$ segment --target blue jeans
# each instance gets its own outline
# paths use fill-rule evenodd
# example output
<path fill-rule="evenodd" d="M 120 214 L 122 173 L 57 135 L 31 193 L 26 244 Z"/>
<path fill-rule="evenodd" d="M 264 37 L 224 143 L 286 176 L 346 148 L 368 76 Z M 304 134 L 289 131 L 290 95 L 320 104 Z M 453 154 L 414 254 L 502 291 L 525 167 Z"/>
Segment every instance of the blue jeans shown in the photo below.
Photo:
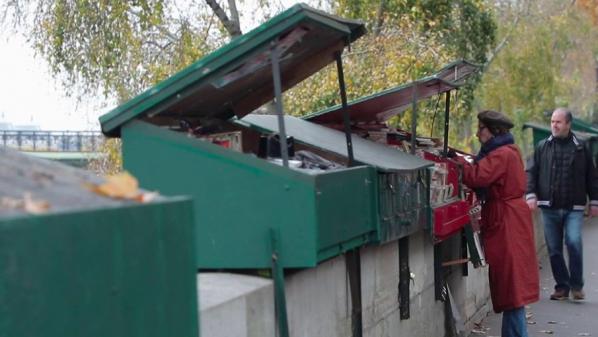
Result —
<path fill-rule="evenodd" d="M 503 312 L 502 321 L 501 337 L 527 337 L 527 324 L 525 316 L 525 311 L 524 307 L 520 307 L 515 309 Z"/>
<path fill-rule="evenodd" d="M 576 290 L 580 290 L 584 287 L 583 272 L 583 259 L 582 238 L 581 233 L 583 221 L 583 211 L 576 211 L 561 209 L 542 209 L 542 213 L 544 224 L 545 238 L 548 250 L 553 276 L 556 283 L 555 289 L 568 291 L 572 289 Z M 569 259 L 569 266 L 568 269 L 563 256 L 563 236 L 567 247 Z"/>

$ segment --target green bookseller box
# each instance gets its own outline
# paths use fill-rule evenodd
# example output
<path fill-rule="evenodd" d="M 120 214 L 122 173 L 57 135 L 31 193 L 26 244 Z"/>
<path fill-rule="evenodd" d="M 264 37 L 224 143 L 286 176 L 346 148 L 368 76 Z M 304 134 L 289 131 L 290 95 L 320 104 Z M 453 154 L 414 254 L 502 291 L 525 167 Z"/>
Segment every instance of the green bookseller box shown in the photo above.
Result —
<path fill-rule="evenodd" d="M 168 195 L 189 195 L 194 199 L 197 266 L 202 269 L 241 269 L 270 268 L 272 264 L 272 231 L 280 234 L 279 264 L 286 268 L 313 267 L 323 260 L 372 242 L 386 241 L 379 237 L 394 238 L 420 226 L 405 220 L 395 228 L 382 227 L 379 212 L 379 166 L 362 159 L 369 149 L 385 151 L 373 142 L 363 149 L 355 149 L 355 162 L 347 162 L 347 143 L 343 133 L 338 131 L 323 141 L 311 132 L 303 138 L 296 134 L 289 117 L 282 119 L 289 123 L 289 134 L 296 138 L 296 151 L 306 150 L 341 165 L 331 170 L 298 170 L 263 159 L 261 151 L 264 138 L 273 136 L 278 130 L 264 128 L 241 119 L 275 98 L 275 93 L 283 92 L 331 63 L 338 62 L 345 47 L 365 33 L 364 25 L 360 22 L 341 18 L 298 4 L 198 61 L 100 118 L 105 135 L 122 138 L 124 167 L 140 179 L 141 186 Z M 408 168 L 412 186 L 423 196 L 426 192 L 416 185 L 418 176 L 423 181 L 431 163 L 406 154 L 398 154 L 389 170 Z M 319 126 L 306 121 L 308 132 Z M 409 157 L 406 163 L 395 163 Z"/>
<path fill-rule="evenodd" d="M 0 209 L 0 336 L 71 337 L 105 336 L 118 337 L 143 337 L 198 336 L 197 288 L 193 230 L 192 203 L 189 198 L 165 197 L 143 204 L 132 201 L 115 200 L 97 195 L 84 188 L 83 183 L 99 179 L 92 174 L 57 163 L 34 158 L 12 151 L 0 149 L 0 196 L 4 200 Z M 28 193 L 34 201 L 47 202 L 49 209 L 43 214 L 28 214 L 14 200 L 21 200 Z"/>

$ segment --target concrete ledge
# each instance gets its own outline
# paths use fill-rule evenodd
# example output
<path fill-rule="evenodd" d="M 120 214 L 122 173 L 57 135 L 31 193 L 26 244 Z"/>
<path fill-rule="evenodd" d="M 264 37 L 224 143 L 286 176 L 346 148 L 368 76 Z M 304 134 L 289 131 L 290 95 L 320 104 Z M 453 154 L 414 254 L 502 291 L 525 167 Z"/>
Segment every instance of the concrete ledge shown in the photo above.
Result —
<path fill-rule="evenodd" d="M 275 331 L 273 284 L 271 280 L 252 276 L 224 273 L 200 273 L 197 278 L 200 315 L 200 329 L 202 337 L 254 337 L 275 336 Z"/>
<path fill-rule="evenodd" d="M 409 256 L 411 272 L 414 276 L 410 286 L 410 319 L 400 320 L 398 296 L 399 268 L 399 251 L 397 241 L 378 246 L 369 246 L 361 249 L 361 268 L 363 337 L 390 337 L 400 335 L 438 337 L 445 335 L 444 303 L 435 300 L 434 283 L 434 247 L 424 231 L 410 236 Z M 253 336 L 262 337 L 276 336 L 273 285 L 271 280 L 251 276 L 221 273 L 201 273 L 198 278 L 199 284 L 201 337 Z M 341 255 L 323 262 L 316 267 L 287 273 L 285 280 L 287 311 L 291 336 L 312 336 L 343 337 L 351 335 L 351 300 L 345 265 L 345 256 Z M 476 322 L 481 321 L 492 309 L 489 297 L 487 268 L 469 268 L 469 276 L 463 277 L 460 266 L 456 266 L 446 277 L 461 318 L 462 335 L 467 335 Z M 447 244 L 446 248 L 453 256 L 459 252 L 459 240 L 454 240 L 453 244 Z M 536 221 L 536 236 L 541 231 Z"/>

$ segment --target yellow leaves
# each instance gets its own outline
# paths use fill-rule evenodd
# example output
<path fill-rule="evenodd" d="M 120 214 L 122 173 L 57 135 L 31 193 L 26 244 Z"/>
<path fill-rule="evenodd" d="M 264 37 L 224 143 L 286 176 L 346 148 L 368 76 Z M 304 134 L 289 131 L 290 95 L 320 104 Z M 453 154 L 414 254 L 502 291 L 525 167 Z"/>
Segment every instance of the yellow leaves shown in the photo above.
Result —
<path fill-rule="evenodd" d="M 582 9 L 589 14 L 595 26 L 598 26 L 598 0 L 580 0 L 576 2 L 576 5 Z"/>
<path fill-rule="evenodd" d="M 122 169 L 121 140 L 117 138 L 112 138 L 104 140 L 100 147 L 100 152 L 103 154 L 97 158 L 92 159 L 88 165 L 88 169 L 100 175 L 115 174 L 121 171 Z"/>
<path fill-rule="evenodd" d="M 454 59 L 445 46 L 442 39 L 433 34 L 423 36 L 418 29 L 408 21 L 399 23 L 395 31 L 386 31 L 379 35 L 372 34 L 365 36 L 352 46 L 352 50 L 344 53 L 343 60 L 347 93 L 349 101 L 393 87 L 410 82 L 417 78 L 428 75 L 431 69 L 435 70 Z M 285 112 L 295 115 L 304 115 L 340 103 L 336 67 L 332 64 L 286 92 L 284 101 L 285 107 Z"/>
<path fill-rule="evenodd" d="M 103 184 L 85 184 L 85 187 L 96 194 L 116 199 L 121 199 L 132 200 L 144 203 L 154 200 L 159 194 L 156 192 L 148 192 L 144 193 L 139 190 L 138 182 L 136 178 L 127 172 L 124 172 L 108 176 L 107 176 Z"/>
<path fill-rule="evenodd" d="M 84 187 L 96 194 L 115 199 L 119 199 L 130 200 L 142 203 L 147 203 L 152 201 L 159 197 L 158 192 L 146 192 L 139 190 L 137 179 L 128 173 L 124 172 L 118 174 L 106 177 L 105 182 L 101 184 L 84 183 Z M 0 211 L 4 210 L 21 211 L 31 214 L 38 215 L 48 213 L 52 207 L 50 202 L 33 196 L 32 192 L 25 192 L 22 197 L 7 197 L 9 196 L 0 197 Z M 57 208 L 64 208 L 65 204 L 63 200 L 62 204 L 57 203 L 53 206 Z M 46 188 L 47 191 L 52 188 Z"/>
<path fill-rule="evenodd" d="M 137 196 L 138 192 L 138 182 L 136 178 L 135 178 L 127 172 L 121 173 L 106 177 L 106 181 L 104 184 L 96 185 L 91 184 L 90 189 L 95 193 L 113 198 L 132 199 Z"/>

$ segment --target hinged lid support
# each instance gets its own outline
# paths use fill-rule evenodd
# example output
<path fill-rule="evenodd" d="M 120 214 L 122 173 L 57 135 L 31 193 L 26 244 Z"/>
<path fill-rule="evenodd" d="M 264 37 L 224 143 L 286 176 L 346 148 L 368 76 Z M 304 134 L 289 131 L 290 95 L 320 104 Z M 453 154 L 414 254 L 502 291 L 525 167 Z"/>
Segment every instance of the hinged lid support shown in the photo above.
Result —
<path fill-rule="evenodd" d="M 279 65 L 280 57 L 280 51 L 277 43 L 273 41 L 271 52 L 272 72 L 273 78 L 275 99 L 276 111 L 278 118 L 278 123 L 280 143 L 280 149 L 284 167 L 288 167 L 288 160 L 289 162 L 285 125 L 283 116 L 282 97 L 281 83 L 280 64 Z"/>
<path fill-rule="evenodd" d="M 335 54 L 336 61 L 339 85 L 343 114 L 344 129 L 346 137 L 347 149 L 348 162 L 348 166 L 353 166 L 354 164 L 353 148 L 352 144 L 350 119 L 347 107 L 348 107 L 346 93 L 346 88 L 344 78 L 344 74 L 343 70 L 341 52 Z"/>

